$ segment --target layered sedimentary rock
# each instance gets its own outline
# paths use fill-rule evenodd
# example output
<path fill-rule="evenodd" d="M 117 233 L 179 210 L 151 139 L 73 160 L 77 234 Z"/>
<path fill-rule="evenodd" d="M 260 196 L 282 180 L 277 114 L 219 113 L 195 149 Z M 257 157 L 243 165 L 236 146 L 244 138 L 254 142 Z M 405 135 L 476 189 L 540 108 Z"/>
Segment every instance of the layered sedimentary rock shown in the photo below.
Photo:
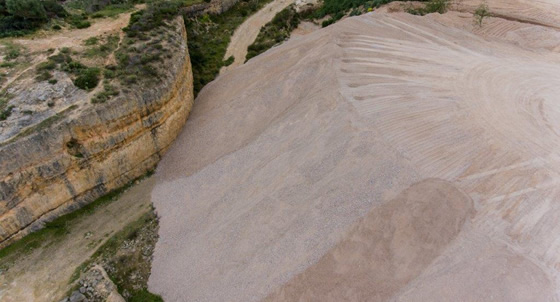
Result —
<path fill-rule="evenodd" d="M 225 12 L 235 5 L 240 0 L 213 0 L 197 4 L 191 5 L 183 9 L 184 13 L 188 16 L 197 16 L 208 13 L 213 14 L 220 14 Z"/>
<path fill-rule="evenodd" d="M 188 53 L 186 31 L 181 18 L 174 22 L 183 39 L 177 49 L 166 63 L 166 73 L 158 79 L 159 83 L 153 88 L 134 87 L 120 96 L 103 104 L 92 104 L 87 100 L 78 100 L 54 116 L 34 126 L 33 131 L 24 135 L 14 135 L 0 144 L 0 247 L 34 229 L 41 227 L 42 223 L 79 207 L 121 186 L 153 169 L 173 141 L 188 117 L 193 101 L 191 64 Z"/>

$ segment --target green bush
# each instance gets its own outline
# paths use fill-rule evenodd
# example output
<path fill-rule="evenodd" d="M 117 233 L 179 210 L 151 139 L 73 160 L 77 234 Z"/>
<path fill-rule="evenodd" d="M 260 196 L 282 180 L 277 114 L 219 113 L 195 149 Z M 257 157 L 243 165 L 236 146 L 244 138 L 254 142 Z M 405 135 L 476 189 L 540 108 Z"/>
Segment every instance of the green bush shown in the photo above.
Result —
<path fill-rule="evenodd" d="M 19 36 L 31 33 L 52 18 L 63 17 L 69 16 L 66 10 L 55 0 L 0 0 L 0 38 L 5 37 L 10 37 Z M 55 25 L 53 29 L 58 30 L 61 26 Z"/>
<path fill-rule="evenodd" d="M 407 9 L 407 12 L 416 15 L 421 15 L 421 16 L 432 13 L 439 13 L 441 14 L 446 13 L 449 7 L 449 0 L 429 0 L 424 7 L 415 9 L 416 8 L 411 8 Z"/>
<path fill-rule="evenodd" d="M 72 15 L 67 18 L 66 17 L 66 21 L 75 27 L 79 29 L 87 28 L 87 27 L 91 26 L 91 24 L 88 20 L 87 22 L 87 16 L 83 14 L 81 15 Z"/>
<path fill-rule="evenodd" d="M 224 62 L 224 66 L 229 66 L 234 63 L 235 58 L 233 57 L 235 56 L 231 56 L 226 60 Z"/>
<path fill-rule="evenodd" d="M 120 92 L 113 86 L 108 84 L 106 84 L 103 91 L 98 93 L 93 97 L 91 101 L 95 104 L 98 103 L 103 103 L 115 96 L 119 95 Z"/>
<path fill-rule="evenodd" d="M 273 20 L 262 27 L 254 43 L 248 47 L 248 52 L 246 58 L 248 60 L 264 52 L 279 43 L 286 40 L 290 37 L 290 33 L 299 25 L 301 18 L 299 14 L 295 10 L 294 6 L 292 5 L 279 12 L 273 19 Z"/>
<path fill-rule="evenodd" d="M 98 85 L 99 81 L 100 69 L 98 68 L 89 68 L 82 70 L 78 76 L 73 82 L 76 87 L 86 90 L 90 90 L 94 88 Z"/>
<path fill-rule="evenodd" d="M 163 302 L 164 300 L 158 295 L 151 293 L 146 289 L 141 289 L 143 290 L 137 291 L 132 293 L 132 295 L 129 300 L 131 302 Z"/>
<path fill-rule="evenodd" d="M 23 18 L 24 19 L 28 19 L 46 21 L 47 19 L 47 13 L 43 5 L 40 0 L 6 0 L 6 8 L 8 13 L 14 16 Z"/>
<path fill-rule="evenodd" d="M 78 74 L 80 73 L 87 68 L 87 67 L 79 62 L 75 61 L 73 61 L 66 63 L 62 64 L 61 69 L 61 70 L 71 74 Z"/>
<path fill-rule="evenodd" d="M 68 16 L 68 14 L 64 8 L 55 0 L 42 0 L 42 4 L 48 16 L 52 18 L 54 17 L 58 17 L 63 18 Z"/>
<path fill-rule="evenodd" d="M 483 3 L 484 4 L 479 5 L 475 11 L 474 14 L 474 18 L 475 22 L 478 26 L 482 26 L 484 18 L 489 16 L 491 15 L 487 4 Z"/>
<path fill-rule="evenodd" d="M 0 112 L 0 121 L 3 121 L 7 119 L 11 114 L 14 107 L 15 106 L 8 106 L 8 107 Z"/>
<path fill-rule="evenodd" d="M 87 39 L 86 39 L 84 43 L 87 46 L 97 45 L 99 40 L 98 37 L 92 37 Z"/>
<path fill-rule="evenodd" d="M 53 70 L 56 68 L 56 64 L 54 61 L 50 60 L 43 62 L 37 65 L 36 70 L 37 68 L 37 71 Z"/>

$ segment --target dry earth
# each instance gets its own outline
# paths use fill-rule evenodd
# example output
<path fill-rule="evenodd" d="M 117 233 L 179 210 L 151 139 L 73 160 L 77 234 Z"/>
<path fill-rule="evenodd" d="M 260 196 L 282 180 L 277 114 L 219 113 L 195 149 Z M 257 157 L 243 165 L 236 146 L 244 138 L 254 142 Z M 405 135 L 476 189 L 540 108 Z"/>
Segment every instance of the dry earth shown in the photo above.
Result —
<path fill-rule="evenodd" d="M 22 257 L 18 257 L 15 262 L 1 263 L 9 269 L 0 273 L 0 302 L 17 302 L 28 301 L 47 302 L 58 301 L 66 294 L 70 278 L 78 266 L 90 258 L 95 251 L 112 235 L 139 218 L 151 209 L 149 194 L 154 184 L 154 178 L 152 177 L 141 182 L 122 194 L 119 200 L 98 208 L 90 215 L 85 216 L 75 225 L 70 228 L 70 232 L 61 240 L 53 240 L 49 242 L 45 242 L 42 248 L 36 249 L 31 253 Z"/>
<path fill-rule="evenodd" d="M 488 18 L 482 28 L 473 25 L 472 13 L 458 12 L 421 17 L 402 13 L 374 13 L 348 19 L 277 47 L 222 76 L 202 90 L 186 127 L 158 169 L 152 199 L 160 216 L 160 231 L 149 288 L 169 301 L 356 301 L 559 301 L 560 285 L 560 204 L 560 153 L 560 60 L 558 32 L 560 6 L 551 1 L 489 1 L 489 6 L 509 18 Z M 476 1 L 458 3 L 472 10 Z"/>
<path fill-rule="evenodd" d="M 84 47 L 83 42 L 89 38 L 103 35 L 107 35 L 116 33 L 121 34 L 121 29 L 129 23 L 131 13 L 124 13 L 115 18 L 106 18 L 96 20 L 89 28 L 65 30 L 59 33 L 45 32 L 44 31 L 34 34 L 32 38 L 18 39 L 11 40 L 14 44 L 21 45 L 28 52 L 32 53 L 32 60 L 29 66 L 12 76 L 8 77 L 6 82 L 0 86 L 0 90 L 9 86 L 23 74 L 30 70 L 35 68 L 38 64 L 46 60 L 47 56 L 41 52 L 51 49 L 61 49 L 65 47 L 73 48 L 75 50 L 80 50 Z M 136 10 L 145 8 L 145 5 L 136 5 Z"/>
<path fill-rule="evenodd" d="M 295 2 L 295 0 L 275 0 L 267 5 L 249 18 L 235 30 L 227 49 L 224 58 L 226 60 L 233 55 L 235 61 L 230 65 L 222 68 L 220 72 L 221 74 L 238 66 L 244 64 L 248 50 L 248 47 L 254 42 L 263 26 L 267 23 L 271 21 L 274 17 L 278 13 L 291 4 Z"/>

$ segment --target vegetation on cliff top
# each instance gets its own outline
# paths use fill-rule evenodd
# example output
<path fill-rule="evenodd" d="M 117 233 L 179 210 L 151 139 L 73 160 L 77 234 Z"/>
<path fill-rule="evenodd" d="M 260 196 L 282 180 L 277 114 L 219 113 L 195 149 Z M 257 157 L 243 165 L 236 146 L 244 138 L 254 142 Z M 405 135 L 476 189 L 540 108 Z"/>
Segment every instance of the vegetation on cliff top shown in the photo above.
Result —
<path fill-rule="evenodd" d="M 229 43 L 234 31 L 247 18 L 273 0 L 241 0 L 228 11 L 220 15 L 205 15 L 197 17 L 191 17 L 185 16 L 185 21 L 188 33 L 188 43 L 192 66 L 194 81 L 194 90 L 196 96 L 206 84 L 215 79 L 222 67 L 232 63 L 223 60 Z"/>

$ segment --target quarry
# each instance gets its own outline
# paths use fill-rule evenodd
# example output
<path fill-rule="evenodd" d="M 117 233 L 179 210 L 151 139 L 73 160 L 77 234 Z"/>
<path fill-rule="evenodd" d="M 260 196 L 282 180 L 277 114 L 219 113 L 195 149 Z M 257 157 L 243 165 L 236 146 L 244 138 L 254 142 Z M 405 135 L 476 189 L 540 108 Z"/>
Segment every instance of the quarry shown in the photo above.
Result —
<path fill-rule="evenodd" d="M 560 243 L 558 219 L 560 208 L 560 4 L 552 0 L 309 1 L 289 0 L 98 2 L 60 3 L 66 13 L 43 4 L 50 19 L 23 32 L 6 30 L 0 41 L 0 301 L 545 301 L 560 301 Z M 15 14 L 13 0 L 0 1 L 0 12 L 5 20 L 30 20 Z"/>

